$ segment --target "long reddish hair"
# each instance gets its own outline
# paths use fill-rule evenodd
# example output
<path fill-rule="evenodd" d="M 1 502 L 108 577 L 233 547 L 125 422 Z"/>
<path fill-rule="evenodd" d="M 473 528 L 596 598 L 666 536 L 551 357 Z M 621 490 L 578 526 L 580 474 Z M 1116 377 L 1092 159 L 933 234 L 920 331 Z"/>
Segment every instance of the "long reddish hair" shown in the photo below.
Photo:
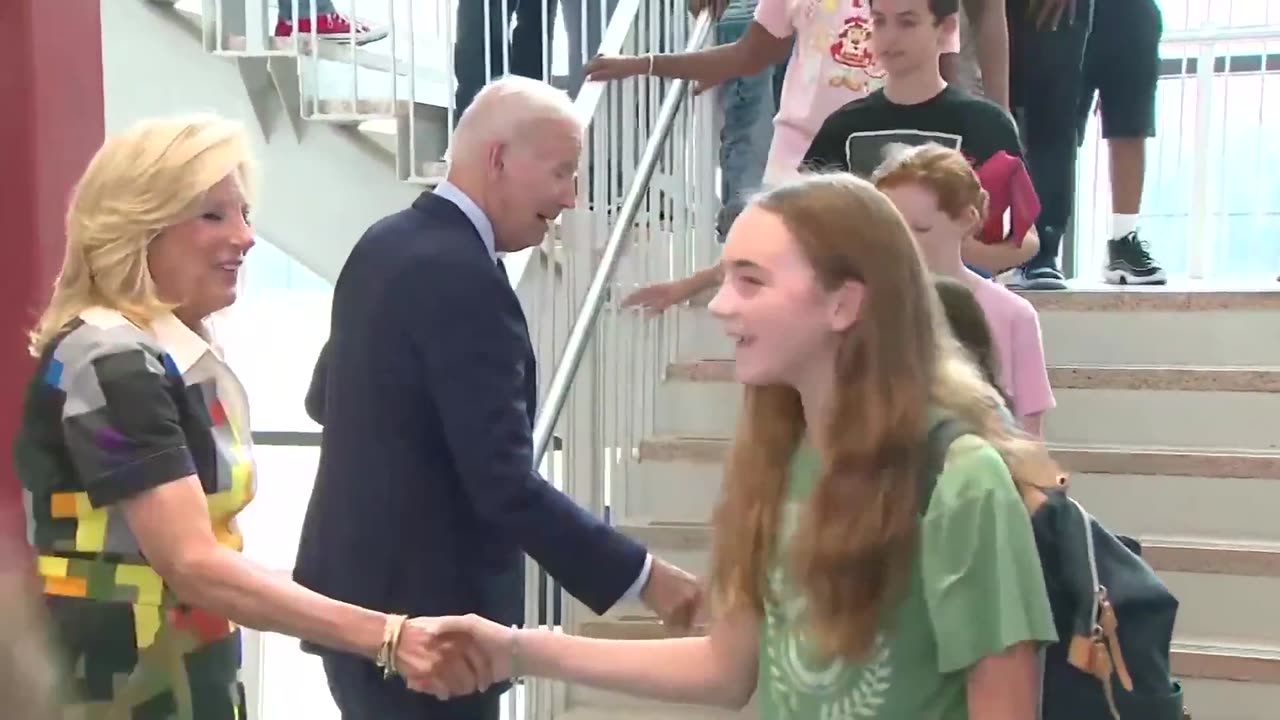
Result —
<path fill-rule="evenodd" d="M 1041 445 L 1012 435 L 999 411 L 1000 398 L 968 360 L 948 331 L 933 286 L 907 226 L 891 201 L 867 182 L 847 174 L 809 175 L 772 189 L 752 201 L 756 207 L 779 217 L 814 269 L 819 284 L 831 290 L 853 279 L 866 287 L 860 317 L 840 340 L 834 369 L 838 394 L 825 438 L 830 446 L 817 449 L 823 463 L 819 481 L 801 516 L 784 561 L 788 579 L 807 595 L 813 640 L 829 654 L 860 658 L 869 648 L 884 612 L 894 606 L 914 564 L 918 525 L 918 483 L 931 405 L 957 416 L 1000 450 L 1018 481 L 1049 487 L 1057 475 Z M 722 611 L 748 609 L 761 614 L 768 596 L 767 571 L 777 552 L 780 510 L 786 493 L 789 464 L 806 431 L 798 392 L 787 386 L 747 386 L 743 410 L 728 459 L 723 493 L 714 517 L 713 591 Z"/>

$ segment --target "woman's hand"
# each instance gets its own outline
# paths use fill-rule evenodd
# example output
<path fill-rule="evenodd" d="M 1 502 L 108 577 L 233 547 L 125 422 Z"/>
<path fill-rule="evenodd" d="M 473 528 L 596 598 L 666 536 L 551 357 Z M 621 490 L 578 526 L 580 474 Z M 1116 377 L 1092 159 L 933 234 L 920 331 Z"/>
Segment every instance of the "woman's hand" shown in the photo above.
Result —
<path fill-rule="evenodd" d="M 442 700 L 483 691 L 499 679 L 491 654 L 479 640 L 481 633 L 469 631 L 473 623 L 458 622 L 461 618 L 443 618 L 422 617 L 406 620 L 396 650 L 396 668 L 411 689 L 430 694 Z M 510 673 L 509 661 L 500 677 L 504 680 Z"/>
<path fill-rule="evenodd" d="M 644 57 L 619 55 L 615 56 L 598 55 L 588 62 L 584 69 L 586 81 L 607 81 L 623 79 L 647 74 L 650 67 L 650 58 Z"/>
<path fill-rule="evenodd" d="M 492 684 L 512 677 L 515 646 L 515 630 L 473 614 L 459 617 L 419 618 L 408 621 L 404 629 L 397 658 L 397 666 L 410 689 L 432 695 L 442 700 L 485 690 Z M 400 663 L 403 652 L 413 664 L 414 670 Z M 409 623 L 415 623 L 414 636 L 409 637 Z"/>

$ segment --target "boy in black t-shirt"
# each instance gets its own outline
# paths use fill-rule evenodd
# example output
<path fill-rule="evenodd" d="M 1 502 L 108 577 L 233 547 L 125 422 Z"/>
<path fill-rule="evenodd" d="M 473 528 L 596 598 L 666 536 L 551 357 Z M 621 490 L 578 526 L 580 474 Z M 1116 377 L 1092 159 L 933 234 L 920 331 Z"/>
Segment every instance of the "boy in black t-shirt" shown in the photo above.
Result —
<path fill-rule="evenodd" d="M 1015 157 L 1023 156 L 1017 128 L 1009 114 L 996 104 L 947 85 L 940 74 L 940 56 L 958 29 L 959 0 L 870 0 L 873 28 L 871 42 L 879 65 L 885 73 L 884 89 L 848 104 L 828 117 L 812 142 L 801 168 L 846 170 L 869 178 L 890 145 L 936 143 L 958 148 L 979 166 L 1001 151 Z M 714 288 L 721 280 L 718 266 L 682 279 L 652 285 L 637 290 L 624 300 L 624 306 L 640 306 L 657 313 Z M 962 254 L 967 265 L 988 275 L 1022 264 L 1039 250 L 1039 238 L 1033 227 L 1021 241 L 986 244 L 975 239 L 963 245 Z"/>
<path fill-rule="evenodd" d="M 828 117 L 815 137 L 805 159 L 805 166 L 813 170 L 840 169 L 866 178 L 884 161 L 884 148 L 893 143 L 916 145 L 933 142 L 959 150 L 977 167 L 1001 151 L 1020 158 L 1022 150 L 1017 128 L 1009 114 L 993 103 L 948 84 L 924 101 L 911 104 L 895 102 L 889 96 L 890 82 L 884 89 L 848 104 Z M 901 0 L 879 0 L 885 4 Z M 928 0 L 905 0 L 923 3 Z"/>
<path fill-rule="evenodd" d="M 947 38 L 956 31 L 959 0 L 871 0 L 873 50 L 885 74 L 883 89 L 849 103 L 829 116 L 817 133 L 803 162 L 806 170 L 843 170 L 868 178 L 884 158 L 886 148 L 894 144 L 918 145 L 932 142 L 958 149 L 977 167 L 1002 151 L 1015 158 L 1023 155 L 1017 127 L 1009 113 L 995 103 L 946 84 L 939 70 L 939 60 Z M 964 247 L 965 262 L 992 273 L 1018 265 L 1034 255 L 1040 246 L 1034 228 L 1021 243 L 1011 241 L 991 246 L 975 241 Z"/>

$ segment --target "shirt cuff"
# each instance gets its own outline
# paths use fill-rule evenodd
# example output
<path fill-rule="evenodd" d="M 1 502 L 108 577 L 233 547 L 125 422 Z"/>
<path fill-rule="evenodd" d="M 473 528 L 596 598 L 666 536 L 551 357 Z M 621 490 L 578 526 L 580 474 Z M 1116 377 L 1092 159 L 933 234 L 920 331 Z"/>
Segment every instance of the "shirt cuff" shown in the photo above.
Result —
<path fill-rule="evenodd" d="M 653 556 L 650 554 L 646 554 L 645 561 L 637 578 L 624 595 L 622 599 L 639 599 L 643 590 L 647 583 L 651 573 L 653 561 Z"/>

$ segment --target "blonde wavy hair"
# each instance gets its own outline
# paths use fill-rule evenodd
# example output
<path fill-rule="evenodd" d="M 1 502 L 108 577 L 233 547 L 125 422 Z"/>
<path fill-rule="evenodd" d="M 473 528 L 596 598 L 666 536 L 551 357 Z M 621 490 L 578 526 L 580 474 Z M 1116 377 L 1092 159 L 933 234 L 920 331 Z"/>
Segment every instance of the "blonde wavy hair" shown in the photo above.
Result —
<path fill-rule="evenodd" d="M 880 622 L 896 602 L 914 564 L 919 520 L 918 481 L 926 460 L 924 447 L 931 405 L 953 415 L 992 445 L 1003 457 L 1025 498 L 1057 484 L 1058 473 L 1043 445 L 1010 429 L 1001 411 L 1001 399 L 951 335 L 939 301 L 907 225 L 890 200 L 869 183 L 847 174 L 810 175 L 769 190 L 752 203 L 781 219 L 815 271 L 819 285 L 832 290 L 852 280 L 866 287 L 861 316 L 840 340 L 836 358 L 833 407 L 818 485 L 806 504 L 786 554 L 777 558 L 808 601 L 811 638 L 830 656 L 860 658 L 867 652 Z M 767 572 L 777 553 L 780 511 L 786 493 L 789 464 L 806 431 L 799 395 L 791 386 L 747 386 L 744 407 L 728 459 L 723 493 L 714 517 L 713 591 L 722 611 L 750 610 L 760 615 L 769 596 Z"/>
<path fill-rule="evenodd" d="M 251 161 L 248 137 L 241 125 L 209 114 L 147 120 L 110 139 L 99 149 L 73 190 L 66 219 L 66 245 L 64 259 L 49 302 L 29 335 L 29 352 L 38 357 L 66 324 L 90 307 L 105 305 L 145 328 L 156 316 L 174 308 L 159 297 L 148 267 L 147 253 L 150 242 L 170 227 L 192 217 L 209 190 L 231 176 L 247 198 L 250 194 Z"/>

